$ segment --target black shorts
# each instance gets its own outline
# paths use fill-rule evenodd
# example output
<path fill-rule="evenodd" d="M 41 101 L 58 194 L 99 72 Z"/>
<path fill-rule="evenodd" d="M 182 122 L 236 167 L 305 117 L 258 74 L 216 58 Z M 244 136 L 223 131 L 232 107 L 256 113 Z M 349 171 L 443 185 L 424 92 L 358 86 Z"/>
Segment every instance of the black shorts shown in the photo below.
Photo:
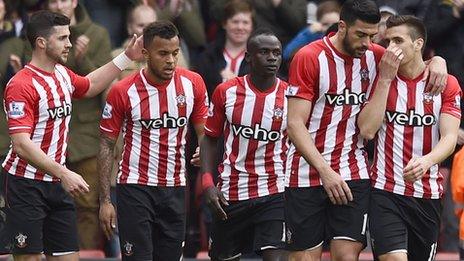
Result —
<path fill-rule="evenodd" d="M 332 204 L 325 191 L 323 186 L 304 188 L 285 188 L 285 213 L 287 249 L 291 251 L 300 251 L 313 249 L 322 245 L 325 240 L 347 240 L 359 242 L 366 246 L 366 232 L 370 193 L 370 189 L 371 185 L 369 180 L 358 180 L 354 181 L 346 181 L 353 195 L 354 200 L 346 205 L 336 205 Z"/>
<path fill-rule="evenodd" d="M 118 184 L 116 188 L 117 209 L 118 223 L 121 251 L 123 260 L 157 260 L 176 261 L 180 260 L 185 236 L 185 187 L 158 187 L 142 185 L 128 184 Z"/>
<path fill-rule="evenodd" d="M 6 247 L 12 254 L 32 254 L 43 253 L 53 256 L 68 253 L 76 252 L 79 250 L 78 243 L 76 216 L 73 198 L 62 188 L 61 182 L 51 182 L 39 181 L 11 175 L 4 172 L 5 186 L 4 190 L 6 206 L 5 210 L 6 214 L 6 226 L 4 238 L 7 245 Z"/>
<path fill-rule="evenodd" d="M 371 195 L 369 226 L 372 245 L 375 257 L 391 252 L 408 252 L 408 260 L 433 260 L 436 250 L 440 226 L 440 217 L 442 208 L 440 199 L 424 199 L 404 196 L 377 189 L 373 189 Z"/>
<path fill-rule="evenodd" d="M 210 256 L 215 259 L 226 260 L 241 256 L 242 254 L 255 252 L 259 253 L 264 250 L 269 249 L 280 249 L 284 248 L 284 218 L 283 193 L 271 195 L 247 200 L 236 202 L 230 202 L 228 206 L 223 206 L 228 218 L 225 220 L 220 220 L 216 217 L 213 218 L 211 237 Z"/>

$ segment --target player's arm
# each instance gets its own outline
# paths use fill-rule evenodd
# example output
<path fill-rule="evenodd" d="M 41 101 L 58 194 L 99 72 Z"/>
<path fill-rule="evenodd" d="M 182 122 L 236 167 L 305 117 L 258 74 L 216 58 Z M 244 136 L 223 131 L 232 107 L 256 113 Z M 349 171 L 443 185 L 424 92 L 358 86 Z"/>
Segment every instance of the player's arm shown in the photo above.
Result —
<path fill-rule="evenodd" d="M 89 88 L 83 97 L 87 98 L 89 97 L 93 97 L 99 94 L 108 87 L 111 83 L 132 61 L 140 59 L 142 56 L 141 52 L 142 46 L 142 36 L 138 37 L 138 38 L 134 35 L 124 52 L 119 55 L 109 62 L 87 75 L 86 78 L 88 78 L 90 83 Z"/>
<path fill-rule="evenodd" d="M 392 43 L 386 50 L 379 64 L 379 75 L 374 84 L 373 89 L 373 94 L 369 96 L 369 100 L 360 113 L 358 117 L 358 126 L 361 136 L 365 139 L 370 140 L 374 138 L 376 133 L 382 125 L 384 118 L 390 85 L 396 76 L 399 65 L 403 57 L 402 50 Z"/>
<path fill-rule="evenodd" d="M 446 60 L 439 56 L 433 56 L 430 60 L 426 61 L 427 66 L 424 75 L 423 80 L 427 80 L 426 91 L 434 95 L 437 95 L 441 93 L 447 85 L 448 73 L 447 67 Z"/>
<path fill-rule="evenodd" d="M 36 144 L 30 139 L 30 134 L 25 132 L 16 133 L 10 134 L 12 143 L 13 151 L 19 155 L 19 157 L 26 161 L 31 165 L 38 169 L 42 170 L 60 179 L 65 190 L 74 196 L 78 196 L 89 191 L 89 186 L 81 176 L 55 161 L 51 158 Z"/>
<path fill-rule="evenodd" d="M 332 203 L 337 204 L 346 204 L 354 199 L 349 188 L 345 181 L 333 170 L 320 153 L 314 143 L 314 142 L 307 129 L 306 124 L 310 114 L 311 106 L 311 102 L 307 100 L 293 97 L 288 99 L 288 123 L 287 130 L 289 138 L 306 161 L 317 170 L 322 180 L 323 185 Z"/>
<path fill-rule="evenodd" d="M 217 188 L 214 184 L 212 174 L 217 166 L 217 162 L 216 162 L 218 150 L 219 141 L 219 137 L 215 137 L 207 135 L 204 135 L 200 147 L 201 152 L 200 155 L 202 179 L 202 188 L 204 192 L 204 196 L 207 204 L 219 218 L 223 220 L 227 219 L 227 216 L 221 205 L 228 205 L 228 203 L 223 195 Z"/>
<path fill-rule="evenodd" d="M 419 158 L 412 158 L 404 169 L 404 180 L 412 182 L 421 179 L 424 174 L 428 171 L 430 167 L 436 164 L 440 163 L 448 157 L 454 150 L 457 140 L 458 133 L 460 121 L 461 120 L 456 117 L 446 113 L 441 113 L 439 121 L 440 139 L 436 146 L 432 150 L 431 152 Z"/>
<path fill-rule="evenodd" d="M 114 207 L 111 202 L 110 192 L 111 184 L 111 173 L 114 159 L 113 155 L 116 142 L 117 139 L 103 133 L 102 134 L 100 140 L 100 147 L 97 164 L 97 168 L 99 175 L 99 183 L 100 193 L 99 197 L 100 207 L 100 211 L 99 215 L 100 219 L 100 224 L 105 235 L 109 240 L 113 234 L 113 230 L 116 226 L 116 216 L 115 212 Z"/>
<path fill-rule="evenodd" d="M 198 144 L 201 144 L 201 142 L 204 136 L 204 128 L 205 124 L 203 123 L 194 123 L 193 126 L 196 133 L 197 137 Z M 199 147 L 197 147 L 195 153 L 192 155 L 191 164 L 197 167 L 200 167 L 200 151 Z"/>

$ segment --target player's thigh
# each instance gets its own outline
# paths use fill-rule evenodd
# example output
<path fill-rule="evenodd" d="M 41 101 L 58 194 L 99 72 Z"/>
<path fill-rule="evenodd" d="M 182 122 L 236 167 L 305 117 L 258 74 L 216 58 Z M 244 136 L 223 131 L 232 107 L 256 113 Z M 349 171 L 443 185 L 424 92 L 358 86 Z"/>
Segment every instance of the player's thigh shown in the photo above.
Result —
<path fill-rule="evenodd" d="M 122 258 L 124 260 L 152 260 L 153 256 L 153 240 L 152 236 L 153 232 L 153 215 L 154 217 L 153 208 L 147 186 L 133 185 L 126 185 L 117 185 L 116 191 L 117 195 L 117 211 L 119 235 Z"/>
<path fill-rule="evenodd" d="M 6 203 L 5 214 L 6 212 L 5 237 L 6 248 L 12 253 L 16 255 L 24 254 L 41 253 L 43 250 L 43 229 L 44 221 L 47 215 L 48 204 L 42 196 L 44 191 L 43 184 L 41 182 L 20 177 L 16 177 L 6 173 L 6 195 L 5 199 Z"/>
<path fill-rule="evenodd" d="M 167 187 L 151 188 L 154 192 L 153 196 L 158 200 L 155 210 L 156 214 L 155 223 L 157 227 L 155 232 L 153 241 L 154 245 L 154 260 L 177 260 L 181 259 L 185 237 L 186 212 L 185 199 L 185 187 Z"/>
<path fill-rule="evenodd" d="M 268 249 L 285 249 L 285 230 L 284 207 L 284 196 L 282 192 L 277 194 L 271 195 L 259 198 L 254 206 L 255 212 L 253 216 L 254 237 L 253 250 L 258 253 Z"/>
<path fill-rule="evenodd" d="M 285 217 L 286 239 L 286 249 L 290 251 L 299 251 L 316 249 L 321 246 L 325 238 L 326 223 L 327 221 L 326 214 L 328 199 L 322 186 L 306 188 L 285 188 L 285 195 L 284 209 Z"/>
<path fill-rule="evenodd" d="M 407 253 L 408 243 L 408 230 L 407 225 L 403 217 L 396 199 L 396 196 L 392 193 L 377 189 L 373 189 L 371 195 L 371 201 L 369 211 L 370 216 L 369 219 L 369 226 L 372 249 L 375 257 L 384 256 L 385 254 L 398 253 Z"/>
<path fill-rule="evenodd" d="M 78 240 L 77 219 L 74 202 L 70 195 L 62 188 L 61 184 L 57 183 L 50 186 L 48 200 L 51 204 L 48 214 L 44 221 L 44 226 L 43 230 L 44 234 L 44 254 L 51 256 L 55 256 L 68 255 L 79 250 Z"/>
<path fill-rule="evenodd" d="M 224 206 L 224 210 L 229 218 L 223 220 L 214 215 L 211 230 L 211 246 L 209 254 L 213 260 L 233 260 L 240 257 L 243 254 L 251 252 L 253 248 L 253 240 L 254 236 L 253 225 L 253 212 L 250 206 L 250 199 L 243 202 L 230 202 L 228 206 Z"/>
<path fill-rule="evenodd" d="M 357 180 L 347 182 L 353 196 L 353 201 L 352 201 L 345 205 L 335 205 L 330 203 L 329 212 L 328 210 L 329 238 L 332 240 L 344 240 L 361 243 L 364 249 L 366 242 L 366 237 L 370 196 L 371 185 L 369 180 Z"/>

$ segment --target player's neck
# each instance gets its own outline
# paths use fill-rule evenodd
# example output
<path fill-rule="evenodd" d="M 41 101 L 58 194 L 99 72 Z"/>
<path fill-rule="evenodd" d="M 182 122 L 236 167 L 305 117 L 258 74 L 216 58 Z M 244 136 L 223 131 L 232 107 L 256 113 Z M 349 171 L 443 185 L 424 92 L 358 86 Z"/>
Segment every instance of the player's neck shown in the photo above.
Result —
<path fill-rule="evenodd" d="M 416 56 L 416 57 L 412 59 L 408 62 L 402 65 L 398 68 L 398 74 L 408 79 L 415 79 L 421 74 L 422 74 L 425 69 L 426 65 L 421 56 Z"/>
<path fill-rule="evenodd" d="M 233 57 L 235 57 L 246 49 L 246 42 L 244 43 L 234 43 L 231 41 L 226 41 L 224 49 Z"/>
<path fill-rule="evenodd" d="M 165 83 L 171 80 L 166 80 L 156 76 L 156 74 L 152 72 L 152 71 L 148 66 L 146 67 L 145 67 L 143 71 L 145 76 L 146 77 L 148 82 L 152 84 L 159 85 L 157 86 L 162 85 L 167 84 Z"/>
<path fill-rule="evenodd" d="M 256 73 L 250 73 L 250 80 L 251 82 L 254 86 L 255 87 L 261 91 L 265 91 L 271 88 L 275 85 L 276 81 L 277 80 L 275 76 L 273 77 L 266 76 L 262 76 Z"/>
<path fill-rule="evenodd" d="M 49 73 L 53 73 L 55 68 L 56 62 L 50 59 L 45 55 L 47 54 L 33 54 L 30 64 L 44 71 Z"/>
<path fill-rule="evenodd" d="M 350 54 L 344 49 L 343 42 L 343 38 L 341 37 L 339 32 L 338 32 L 333 35 L 333 36 L 329 38 L 329 40 L 332 44 L 336 50 L 344 55 L 350 56 Z"/>

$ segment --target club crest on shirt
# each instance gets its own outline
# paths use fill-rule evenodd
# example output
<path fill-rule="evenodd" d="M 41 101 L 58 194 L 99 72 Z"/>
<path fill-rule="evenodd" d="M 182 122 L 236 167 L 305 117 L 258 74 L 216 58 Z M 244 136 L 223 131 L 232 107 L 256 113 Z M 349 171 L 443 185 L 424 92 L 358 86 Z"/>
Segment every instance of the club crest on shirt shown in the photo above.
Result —
<path fill-rule="evenodd" d="M 425 104 L 429 104 L 433 102 L 433 95 L 427 92 L 428 93 L 423 93 L 423 101 Z"/>
<path fill-rule="evenodd" d="M 295 86 L 288 86 L 286 95 L 289 96 L 295 96 L 298 92 L 299 87 Z"/>
<path fill-rule="evenodd" d="M 129 256 L 131 256 L 133 253 L 133 244 L 130 243 L 126 241 L 126 243 L 124 245 L 124 255 Z"/>
<path fill-rule="evenodd" d="M 16 246 L 19 248 L 25 248 L 27 246 L 26 239 L 29 238 L 25 235 L 21 233 L 20 233 L 15 237 L 16 241 Z"/>
<path fill-rule="evenodd" d="M 364 81 L 369 81 L 369 70 L 365 68 L 361 69 L 360 69 L 359 73 L 360 73 L 361 80 Z"/>
<path fill-rule="evenodd" d="M 9 103 L 8 113 L 8 117 L 12 119 L 17 119 L 21 118 L 25 116 L 25 102 L 13 101 Z"/>
<path fill-rule="evenodd" d="M 273 120 L 277 121 L 281 121 L 283 117 L 284 112 L 282 108 L 276 107 L 278 108 L 274 108 L 273 113 Z"/>
<path fill-rule="evenodd" d="M 112 107 L 107 101 L 106 103 L 102 113 L 102 118 L 105 119 L 110 119 L 112 116 Z"/>
<path fill-rule="evenodd" d="M 176 97 L 177 106 L 180 107 L 185 107 L 186 103 L 186 99 L 185 95 L 181 94 Z"/>

